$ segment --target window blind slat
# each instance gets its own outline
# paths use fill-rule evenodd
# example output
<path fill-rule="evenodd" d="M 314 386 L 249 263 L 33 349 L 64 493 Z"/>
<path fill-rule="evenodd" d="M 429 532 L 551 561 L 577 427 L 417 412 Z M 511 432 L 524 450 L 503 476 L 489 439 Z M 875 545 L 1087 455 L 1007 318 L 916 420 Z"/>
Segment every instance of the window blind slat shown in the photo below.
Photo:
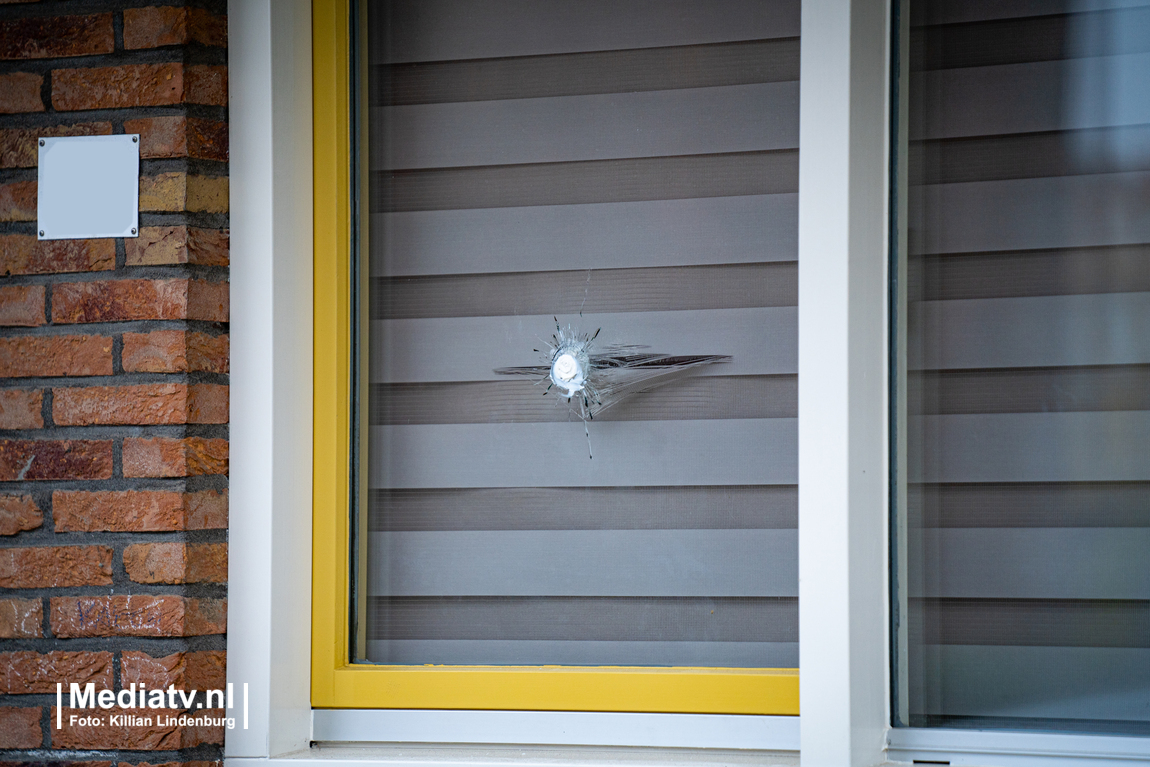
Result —
<path fill-rule="evenodd" d="M 617 268 L 647 268 L 686 265 L 789 261 L 797 260 L 797 193 L 604 203 L 382 213 L 371 216 L 372 273 L 381 277 L 419 275 Z"/>

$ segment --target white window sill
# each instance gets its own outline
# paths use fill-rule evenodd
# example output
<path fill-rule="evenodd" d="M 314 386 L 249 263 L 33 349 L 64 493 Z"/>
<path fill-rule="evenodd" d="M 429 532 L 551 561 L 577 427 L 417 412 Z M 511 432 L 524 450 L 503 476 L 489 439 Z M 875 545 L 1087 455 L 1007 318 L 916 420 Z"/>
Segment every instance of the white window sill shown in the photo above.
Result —
<path fill-rule="evenodd" d="M 647 748 L 580 747 L 572 746 L 490 746 L 427 744 L 410 744 L 382 746 L 349 745 L 339 746 L 324 744 L 305 751 L 270 759 L 253 759 L 233 758 L 225 760 L 226 767 L 253 767 L 267 765 L 281 765 L 285 767 L 421 767 L 435 765 L 450 767 L 591 767 L 599 765 L 620 767 L 799 767 L 798 752 L 781 752 Z"/>
<path fill-rule="evenodd" d="M 1104 765 L 1139 765 L 1143 767 L 1150 763 L 1150 737 L 1117 736 L 918 728 L 898 728 L 889 730 L 887 751 L 890 761 L 947 763 L 954 765 L 1000 765 L 1004 767 L 1025 767 L 1056 764 L 1060 767 L 1100 767 Z"/>

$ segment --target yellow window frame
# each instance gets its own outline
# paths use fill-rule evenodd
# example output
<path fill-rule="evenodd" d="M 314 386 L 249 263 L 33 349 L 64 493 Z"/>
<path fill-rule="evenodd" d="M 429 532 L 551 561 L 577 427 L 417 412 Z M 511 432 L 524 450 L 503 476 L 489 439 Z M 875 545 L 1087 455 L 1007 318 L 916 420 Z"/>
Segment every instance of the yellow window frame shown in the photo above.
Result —
<path fill-rule="evenodd" d="M 797 669 L 514 666 L 412 666 L 353 664 L 349 658 L 350 561 L 349 534 L 351 307 L 351 206 L 350 193 L 349 4 L 347 0 L 315 0 L 313 7 L 314 271 L 314 407 L 312 637 L 312 706 L 318 708 L 484 709 L 798 715 L 799 678 Z"/>

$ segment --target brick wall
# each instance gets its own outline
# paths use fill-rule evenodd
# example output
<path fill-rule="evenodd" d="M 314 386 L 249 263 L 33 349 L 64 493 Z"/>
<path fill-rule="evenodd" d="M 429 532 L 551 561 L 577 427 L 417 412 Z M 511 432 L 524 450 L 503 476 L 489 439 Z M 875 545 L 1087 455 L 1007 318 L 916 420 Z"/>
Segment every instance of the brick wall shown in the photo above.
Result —
<path fill-rule="evenodd" d="M 128 0 L 0 0 L 0 763 L 209 764 L 222 758 L 222 728 L 156 726 L 54 727 L 55 682 L 91 682 L 117 691 L 131 684 L 204 690 L 224 685 L 227 552 L 228 382 L 228 239 L 226 2 L 152 3 Z M 38 242 L 36 235 L 36 144 L 38 137 L 139 132 L 141 136 L 140 238 Z"/>

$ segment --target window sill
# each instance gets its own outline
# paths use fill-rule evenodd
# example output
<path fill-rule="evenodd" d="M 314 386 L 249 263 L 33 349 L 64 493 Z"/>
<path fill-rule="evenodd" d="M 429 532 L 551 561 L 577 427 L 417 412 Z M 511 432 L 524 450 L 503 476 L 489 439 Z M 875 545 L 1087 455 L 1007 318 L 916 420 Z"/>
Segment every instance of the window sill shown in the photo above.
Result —
<path fill-rule="evenodd" d="M 516 711 L 450 711 L 373 709 L 335 710 L 315 709 L 313 713 L 313 740 L 319 742 L 430 742 L 472 744 L 519 744 L 537 746 L 563 744 L 575 746 L 648 747 L 687 749 L 696 748 L 768 751 L 797 751 L 799 744 L 799 718 L 794 716 L 774 716 Z"/>
<path fill-rule="evenodd" d="M 270 759 L 226 759 L 225 767 L 253 767 L 257 764 L 287 767 L 318 767 L 332 765 L 340 767 L 428 767 L 433 764 L 449 767 L 594 767 L 600 765 L 619 767 L 799 767 L 798 751 L 787 752 L 752 750 L 701 750 L 672 748 L 628 748 L 561 746 L 487 746 L 430 744 L 422 743 L 384 746 L 348 745 L 344 746 L 318 745 L 308 750 Z"/>
<path fill-rule="evenodd" d="M 1028 767 L 1032 765 L 1050 765 L 1055 758 L 1060 767 L 1082 767 L 1106 765 L 1145 765 L 1150 761 L 1150 738 L 1142 737 L 965 730 L 915 728 L 896 728 L 888 731 L 887 751 L 890 761 L 944 763 L 955 765 L 985 765 L 993 758 L 993 764 L 1005 767 Z"/>

